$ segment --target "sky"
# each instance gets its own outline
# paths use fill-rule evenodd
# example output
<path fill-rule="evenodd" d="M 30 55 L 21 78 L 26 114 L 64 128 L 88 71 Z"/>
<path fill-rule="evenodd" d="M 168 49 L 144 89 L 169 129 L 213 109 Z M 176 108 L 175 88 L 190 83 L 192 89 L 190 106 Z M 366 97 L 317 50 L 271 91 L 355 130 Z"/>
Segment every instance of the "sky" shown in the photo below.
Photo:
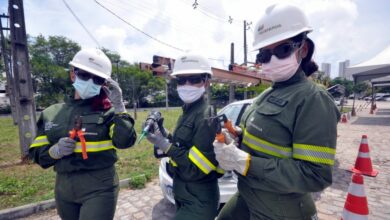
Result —
<path fill-rule="evenodd" d="M 255 61 L 256 52 L 252 48 L 254 27 L 264 10 L 270 5 L 281 2 L 287 2 L 299 6 L 306 14 L 310 24 L 314 30 L 309 36 L 316 44 L 314 59 L 319 65 L 324 62 L 332 64 L 331 78 L 338 76 L 338 62 L 348 59 L 351 65 L 355 65 L 371 58 L 390 45 L 390 1 L 386 0 L 278 0 L 168 0 L 66 0 L 69 6 L 94 38 L 89 36 L 66 6 L 63 0 L 24 0 L 24 6 L 26 27 L 28 35 L 35 36 L 41 34 L 45 36 L 59 35 L 64 36 L 78 43 L 83 47 L 103 47 L 118 52 L 123 59 L 131 63 L 136 62 L 146 62 L 151 63 L 153 55 L 175 58 L 188 51 L 199 53 L 207 57 L 213 67 L 227 68 L 230 61 L 230 43 L 235 43 L 235 63 L 243 63 L 244 19 L 250 24 L 247 31 L 248 61 Z M 8 0 L 0 0 L 0 14 L 7 13 Z M 192 6 L 196 1 L 198 5 L 195 10 Z M 232 18 L 231 24 L 228 18 Z"/>

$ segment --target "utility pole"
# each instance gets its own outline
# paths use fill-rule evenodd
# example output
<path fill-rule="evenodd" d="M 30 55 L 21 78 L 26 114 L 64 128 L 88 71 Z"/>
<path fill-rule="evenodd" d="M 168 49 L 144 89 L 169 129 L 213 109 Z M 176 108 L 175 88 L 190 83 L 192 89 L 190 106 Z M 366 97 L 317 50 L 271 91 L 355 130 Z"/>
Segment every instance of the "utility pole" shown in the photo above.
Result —
<path fill-rule="evenodd" d="M 235 91 L 234 91 L 235 89 L 233 84 L 229 84 L 229 103 L 232 103 L 234 101 L 235 95 Z M 231 52 L 230 61 L 231 65 L 234 65 L 234 43 L 231 43 Z"/>
<path fill-rule="evenodd" d="M 33 95 L 33 91 L 31 75 L 29 67 L 28 49 L 24 16 L 23 1 L 21 0 L 9 0 L 8 11 L 9 11 L 10 23 L 12 63 L 15 95 L 14 94 L 18 120 L 17 121 L 19 128 L 19 136 L 21 151 L 21 157 L 23 163 L 28 159 L 28 150 L 36 134 L 36 120 L 35 103 Z"/>
<path fill-rule="evenodd" d="M 247 46 L 246 39 L 247 23 L 245 19 L 244 21 L 244 64 L 246 67 L 247 63 Z"/>
<path fill-rule="evenodd" d="M 6 91 L 7 95 L 10 100 L 11 112 L 13 119 L 14 126 L 15 125 L 17 125 L 17 121 L 18 117 L 17 110 L 15 102 L 14 80 L 13 77 L 11 70 L 10 55 L 10 50 L 9 41 L 4 36 L 4 31 L 8 31 L 11 29 L 8 27 L 4 27 L 2 23 L 2 19 L 4 18 L 8 20 L 9 18 L 10 17 L 4 14 L 0 16 L 0 29 L 1 51 L 2 56 L 3 54 L 3 59 L 6 75 L 7 82 Z"/>

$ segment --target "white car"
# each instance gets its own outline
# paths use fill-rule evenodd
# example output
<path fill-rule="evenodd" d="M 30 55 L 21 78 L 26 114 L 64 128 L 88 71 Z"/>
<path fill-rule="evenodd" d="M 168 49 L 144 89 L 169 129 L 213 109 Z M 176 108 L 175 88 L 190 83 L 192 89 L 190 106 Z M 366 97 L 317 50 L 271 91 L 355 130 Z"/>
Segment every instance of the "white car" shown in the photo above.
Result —
<path fill-rule="evenodd" d="M 220 199 L 219 203 L 222 204 L 226 203 L 237 191 L 237 177 L 235 173 L 231 171 L 226 171 L 223 177 L 219 178 L 218 181 L 220 193 Z M 174 204 L 175 203 L 173 195 L 173 182 L 172 178 L 166 169 L 168 161 L 168 157 L 163 157 L 160 162 L 159 173 L 160 186 L 164 197 L 169 201 Z M 237 125 L 239 125 L 242 115 L 248 106 L 252 104 L 253 98 L 245 100 L 234 102 L 226 106 L 219 111 L 217 115 L 225 114 L 227 117 L 229 119 Z"/>

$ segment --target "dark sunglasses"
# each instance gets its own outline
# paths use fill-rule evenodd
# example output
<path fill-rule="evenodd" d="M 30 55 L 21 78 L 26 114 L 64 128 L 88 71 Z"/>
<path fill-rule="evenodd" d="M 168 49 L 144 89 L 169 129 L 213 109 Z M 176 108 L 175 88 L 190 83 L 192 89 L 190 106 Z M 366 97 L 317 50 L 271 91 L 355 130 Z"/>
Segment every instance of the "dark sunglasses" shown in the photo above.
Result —
<path fill-rule="evenodd" d="M 280 44 L 272 49 L 261 49 L 257 55 L 256 58 L 256 64 L 268 63 L 273 55 L 274 55 L 279 59 L 283 59 L 288 57 L 293 53 L 295 49 L 300 47 L 303 44 L 300 42 L 288 42 Z"/>
<path fill-rule="evenodd" d="M 190 76 L 186 77 L 176 77 L 175 79 L 178 85 L 185 85 L 187 81 L 191 84 L 196 84 L 200 83 L 205 80 L 204 77 L 198 76 Z"/>
<path fill-rule="evenodd" d="M 106 80 L 105 79 L 94 75 L 89 73 L 89 72 L 84 71 L 79 69 L 75 69 L 74 71 L 78 78 L 84 81 L 87 81 L 92 78 L 93 82 L 97 85 L 102 85 L 104 84 Z"/>

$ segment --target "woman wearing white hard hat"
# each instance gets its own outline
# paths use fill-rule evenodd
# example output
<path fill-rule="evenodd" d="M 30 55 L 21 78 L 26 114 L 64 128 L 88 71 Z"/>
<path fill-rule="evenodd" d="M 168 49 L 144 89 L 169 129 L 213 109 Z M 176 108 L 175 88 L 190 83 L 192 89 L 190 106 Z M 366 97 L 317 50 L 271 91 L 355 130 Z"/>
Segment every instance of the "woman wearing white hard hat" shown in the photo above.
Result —
<path fill-rule="evenodd" d="M 209 123 L 209 107 L 204 96 L 206 90 L 209 85 L 209 80 L 213 75 L 209 64 L 205 58 L 199 55 L 193 54 L 187 54 L 176 59 L 173 72 L 171 75 L 177 83 L 177 89 L 179 96 L 184 103 L 183 109 L 183 113 L 179 118 L 174 132 L 171 138 L 166 137 L 161 133 L 157 124 L 155 126 L 155 132 L 148 135 L 148 140 L 167 154 L 170 158 L 170 162 L 168 166 L 168 171 L 173 174 L 173 191 L 176 208 L 176 214 L 174 219 L 181 220 L 213 220 L 217 213 L 219 198 L 218 177 L 222 176 L 223 170 L 219 169 L 213 149 L 213 144 L 216 134 L 216 126 Z"/>
<path fill-rule="evenodd" d="M 306 36 L 312 29 L 308 24 L 305 14 L 297 7 L 289 5 L 277 4 L 267 8 L 264 14 L 256 25 L 255 32 L 254 48 L 258 50 L 257 61 L 262 67 L 263 75 L 273 82 L 272 87 L 263 92 L 243 115 L 240 125 L 243 131 L 242 142 L 224 143 L 214 142 L 216 157 L 221 167 L 227 170 L 234 170 L 238 176 L 238 191 L 224 207 L 217 219 L 282 219 L 287 220 L 318 219 L 314 202 L 311 196 L 311 192 L 318 192 L 329 186 L 332 182 L 332 169 L 334 164 L 337 132 L 337 124 L 340 114 L 331 97 L 327 92 L 306 78 L 317 70 L 317 65 L 311 60 L 314 50 L 314 43 Z"/>
<path fill-rule="evenodd" d="M 29 157 L 43 168 L 54 166 L 56 173 L 55 195 L 57 212 L 61 218 L 66 220 L 85 219 L 109 220 L 114 218 L 119 187 L 119 183 L 114 164 L 117 160 L 116 150 L 132 147 L 136 139 L 136 134 L 134 128 L 134 121 L 126 112 L 123 102 L 121 89 L 117 83 L 111 79 L 111 63 L 107 56 L 99 49 L 83 49 L 76 54 L 71 62 L 70 78 L 75 91 L 67 97 L 64 103 L 55 104 L 47 108 L 41 113 L 37 123 L 38 133 L 29 150 Z"/>

